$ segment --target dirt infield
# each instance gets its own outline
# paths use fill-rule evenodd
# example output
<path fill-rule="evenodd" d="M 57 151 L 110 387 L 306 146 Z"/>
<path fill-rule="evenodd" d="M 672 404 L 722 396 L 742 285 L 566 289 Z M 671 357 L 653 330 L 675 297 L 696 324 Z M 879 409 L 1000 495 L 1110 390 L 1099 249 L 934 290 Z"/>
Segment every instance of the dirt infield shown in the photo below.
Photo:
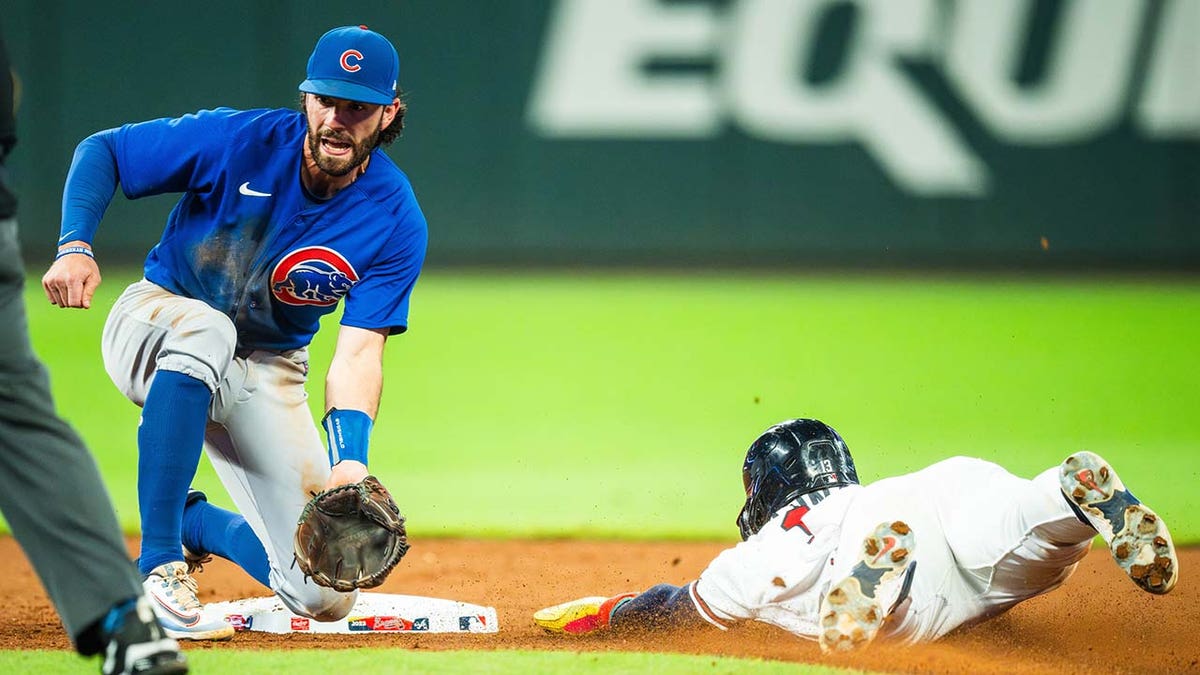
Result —
<path fill-rule="evenodd" d="M 1003 617 L 933 644 L 899 649 L 878 644 L 858 655 L 824 659 L 815 645 L 764 625 L 745 625 L 730 631 L 631 637 L 608 636 L 567 639 L 545 635 L 529 619 L 537 608 L 575 597 L 643 589 L 657 582 L 683 583 L 695 577 L 726 543 L 624 543 L 620 542 L 417 540 L 409 556 L 379 591 L 448 598 L 496 607 L 502 631 L 489 635 L 449 635 L 277 636 L 243 632 L 227 643 L 189 643 L 185 649 L 281 649 L 305 647 L 346 648 L 363 645 L 438 650 L 452 649 L 611 650 L 730 655 L 847 666 L 904 673 L 1167 673 L 1200 672 L 1200 641 L 1193 632 L 1200 623 L 1200 595 L 1188 574 L 1200 568 L 1200 548 L 1181 551 L 1182 581 L 1170 595 L 1158 598 L 1138 591 L 1119 571 L 1103 550 L 1093 550 L 1064 588 L 1021 605 Z M 0 608 L 0 649 L 70 649 L 61 627 L 24 556 L 11 537 L 0 538 L 0 595 L 8 600 Z M 264 590 L 232 564 L 217 560 L 197 576 L 204 602 L 266 595 Z"/>

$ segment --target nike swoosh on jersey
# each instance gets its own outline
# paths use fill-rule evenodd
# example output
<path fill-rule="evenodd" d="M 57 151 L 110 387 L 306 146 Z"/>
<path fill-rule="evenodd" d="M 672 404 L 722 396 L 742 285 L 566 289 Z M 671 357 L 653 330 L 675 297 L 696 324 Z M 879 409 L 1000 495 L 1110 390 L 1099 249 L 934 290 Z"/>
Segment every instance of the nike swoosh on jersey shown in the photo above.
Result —
<path fill-rule="evenodd" d="M 70 237 L 76 233 L 78 229 L 73 229 L 62 235 L 57 243 L 61 244 L 71 240 Z"/>
<path fill-rule="evenodd" d="M 257 191 L 249 187 L 249 180 L 239 186 L 239 193 L 245 196 L 258 197 L 268 197 L 272 196 L 271 193 Z"/>

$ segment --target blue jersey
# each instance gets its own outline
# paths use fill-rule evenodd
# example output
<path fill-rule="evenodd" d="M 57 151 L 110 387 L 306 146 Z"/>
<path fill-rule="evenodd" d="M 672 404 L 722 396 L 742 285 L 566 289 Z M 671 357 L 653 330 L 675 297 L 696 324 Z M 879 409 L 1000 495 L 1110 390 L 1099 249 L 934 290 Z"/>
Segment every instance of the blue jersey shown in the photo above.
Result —
<path fill-rule="evenodd" d="M 302 186 L 300 174 L 307 124 L 302 113 L 286 109 L 241 111 L 223 108 L 179 117 L 126 125 L 115 131 L 114 148 L 122 191 L 131 199 L 162 193 L 185 193 L 171 212 L 160 242 L 150 251 L 145 264 L 145 278 L 179 295 L 199 299 L 228 315 L 236 325 L 240 348 L 283 350 L 308 345 L 319 326 L 319 318 L 333 311 L 342 297 L 346 299 L 341 325 L 400 333 L 406 329 L 410 296 L 424 260 L 428 230 L 409 181 L 381 149 L 373 151 L 366 173 L 328 200 L 315 200 Z"/>

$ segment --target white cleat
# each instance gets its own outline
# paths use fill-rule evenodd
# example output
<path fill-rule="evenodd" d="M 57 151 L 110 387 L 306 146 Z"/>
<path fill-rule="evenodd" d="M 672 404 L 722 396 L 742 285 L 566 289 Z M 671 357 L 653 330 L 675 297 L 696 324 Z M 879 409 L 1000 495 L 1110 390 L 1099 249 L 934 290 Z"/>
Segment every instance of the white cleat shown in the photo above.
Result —
<path fill-rule="evenodd" d="M 1077 513 L 1097 531 L 1108 545 L 1113 558 L 1126 574 L 1143 590 L 1156 594 L 1165 594 L 1173 588 L 1178 576 L 1178 559 L 1167 527 L 1159 516 L 1130 493 L 1108 462 L 1093 452 L 1081 451 L 1067 458 L 1060 467 L 1060 486 L 1068 501 L 1076 507 Z"/>
<path fill-rule="evenodd" d="M 915 538 L 907 523 L 897 521 L 881 523 L 864 541 L 859 560 L 849 575 L 831 587 L 822 602 L 819 614 L 820 628 L 819 644 L 823 653 L 852 651 L 866 646 L 876 637 L 885 620 L 906 597 L 916 565 L 912 555 L 915 545 Z"/>
<path fill-rule="evenodd" d="M 142 583 L 155 615 L 167 636 L 177 639 L 196 640 L 226 640 L 233 637 L 234 627 L 220 619 L 212 619 L 204 615 L 203 608 L 196 595 L 197 583 L 187 574 L 187 563 L 181 561 L 163 564 L 151 571 Z"/>

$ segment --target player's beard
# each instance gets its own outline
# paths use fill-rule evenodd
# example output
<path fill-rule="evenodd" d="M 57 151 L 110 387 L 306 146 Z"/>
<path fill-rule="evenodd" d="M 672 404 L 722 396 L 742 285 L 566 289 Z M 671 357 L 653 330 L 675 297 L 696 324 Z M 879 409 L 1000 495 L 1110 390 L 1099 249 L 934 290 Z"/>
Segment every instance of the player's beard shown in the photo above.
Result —
<path fill-rule="evenodd" d="M 378 145 L 382 129 L 382 118 L 375 129 L 362 143 L 356 143 L 348 134 L 327 129 L 315 133 L 310 127 L 308 135 L 308 141 L 310 153 L 317 166 L 322 172 L 335 177 L 345 176 L 360 166 Z M 327 138 L 344 143 L 349 143 L 352 147 L 352 153 L 347 159 L 335 158 L 324 154 L 321 144 L 321 138 Z"/>

